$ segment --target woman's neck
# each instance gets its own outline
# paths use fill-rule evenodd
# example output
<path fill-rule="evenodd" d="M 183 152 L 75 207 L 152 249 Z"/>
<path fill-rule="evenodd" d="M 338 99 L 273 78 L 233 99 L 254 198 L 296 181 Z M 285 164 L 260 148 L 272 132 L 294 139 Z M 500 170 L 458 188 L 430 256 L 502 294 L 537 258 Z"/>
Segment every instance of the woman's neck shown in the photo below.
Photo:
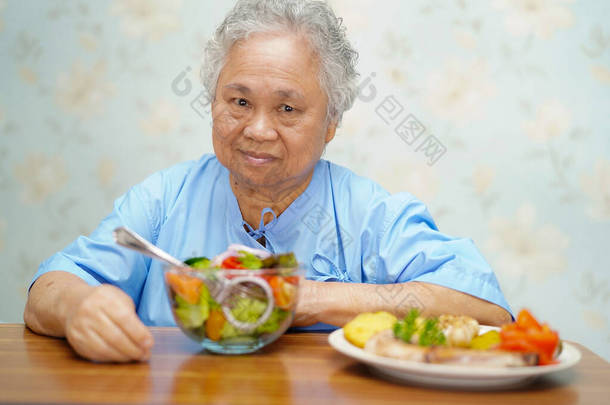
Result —
<path fill-rule="evenodd" d="M 271 208 L 278 217 L 299 195 L 305 191 L 311 181 L 313 174 L 313 169 L 306 178 L 298 184 L 278 190 L 273 190 L 256 188 L 242 183 L 231 174 L 230 177 L 231 188 L 237 200 L 243 219 L 254 229 L 258 229 L 260 223 L 261 211 L 267 207 Z M 265 224 L 269 223 L 273 218 L 272 213 L 266 213 L 264 219 Z"/>

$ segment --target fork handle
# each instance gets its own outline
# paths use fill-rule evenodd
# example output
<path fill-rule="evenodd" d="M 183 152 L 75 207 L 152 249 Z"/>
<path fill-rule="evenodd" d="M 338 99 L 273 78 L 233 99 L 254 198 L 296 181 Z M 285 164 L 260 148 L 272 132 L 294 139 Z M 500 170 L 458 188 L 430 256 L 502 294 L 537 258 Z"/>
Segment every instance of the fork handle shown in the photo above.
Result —
<path fill-rule="evenodd" d="M 125 227 L 118 227 L 113 231 L 114 238 L 117 244 L 139 252 L 152 258 L 158 259 L 171 265 L 182 268 L 187 267 L 186 264 L 172 256 L 143 238 L 135 232 Z"/>

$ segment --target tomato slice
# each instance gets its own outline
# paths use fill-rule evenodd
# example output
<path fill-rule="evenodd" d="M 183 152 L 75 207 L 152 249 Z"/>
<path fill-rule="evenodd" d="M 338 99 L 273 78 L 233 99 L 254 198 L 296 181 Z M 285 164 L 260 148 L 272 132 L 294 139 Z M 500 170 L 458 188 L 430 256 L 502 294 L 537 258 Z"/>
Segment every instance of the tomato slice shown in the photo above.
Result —
<path fill-rule="evenodd" d="M 514 339 L 510 340 L 502 340 L 499 347 L 500 349 L 505 350 L 534 353 L 538 353 L 539 351 L 537 347 L 526 339 Z"/>
<path fill-rule="evenodd" d="M 528 340 L 537 347 L 543 352 L 550 358 L 552 358 L 555 349 L 559 342 L 559 339 L 557 333 L 549 330 L 545 331 L 528 331 L 527 336 Z"/>
<path fill-rule="evenodd" d="M 513 328 L 503 328 L 500 332 L 501 339 L 504 341 L 515 340 L 523 340 L 527 338 L 527 334 L 525 331 Z"/>
<path fill-rule="evenodd" d="M 539 365 L 554 364 L 553 356 L 559 343 L 559 337 L 557 333 L 549 328 L 547 324 L 541 325 L 528 310 L 522 310 L 518 315 L 516 322 L 503 326 L 500 334 L 501 340 L 500 349 L 505 350 L 524 352 L 533 352 L 538 354 L 539 360 Z"/>
<path fill-rule="evenodd" d="M 245 269 L 246 267 L 242 265 L 238 257 L 236 256 L 231 256 L 227 258 L 222 262 L 221 267 L 227 269 Z"/>
<path fill-rule="evenodd" d="M 519 312 L 516 322 L 518 326 L 522 329 L 533 329 L 540 330 L 541 326 L 539 323 L 527 309 L 524 309 Z"/>

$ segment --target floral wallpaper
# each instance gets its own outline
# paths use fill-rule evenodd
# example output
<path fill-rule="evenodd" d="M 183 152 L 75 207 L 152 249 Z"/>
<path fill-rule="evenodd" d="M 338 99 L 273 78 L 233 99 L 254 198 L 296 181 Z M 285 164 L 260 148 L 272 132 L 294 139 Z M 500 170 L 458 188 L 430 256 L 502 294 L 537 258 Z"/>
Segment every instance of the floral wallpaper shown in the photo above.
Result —
<path fill-rule="evenodd" d="M 360 54 L 361 91 L 353 109 L 346 114 L 337 136 L 325 151 L 325 157 L 377 181 L 393 192 L 407 190 L 427 203 L 442 232 L 472 238 L 493 267 L 514 310 L 526 307 L 560 331 L 564 338 L 580 342 L 610 360 L 610 44 L 610 1 L 594 0 L 426 0 L 414 1 L 332 0 L 333 5 Z M 66 245 L 80 233 L 89 233 L 111 209 L 113 200 L 150 173 L 211 151 L 209 106 L 197 77 L 203 45 L 233 3 L 229 1 L 129 0 L 99 1 L 0 1 L 0 263 L 3 281 L 0 285 L 0 322 L 21 322 L 28 284 L 40 261 Z"/>

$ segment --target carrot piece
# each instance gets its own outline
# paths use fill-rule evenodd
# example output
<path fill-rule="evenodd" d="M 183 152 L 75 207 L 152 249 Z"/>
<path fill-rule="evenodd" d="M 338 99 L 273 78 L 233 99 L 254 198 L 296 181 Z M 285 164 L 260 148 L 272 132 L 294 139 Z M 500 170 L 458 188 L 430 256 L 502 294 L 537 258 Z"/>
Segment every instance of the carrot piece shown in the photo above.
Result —
<path fill-rule="evenodd" d="M 216 341 L 220 340 L 223 327 L 226 321 L 225 317 L 221 309 L 216 308 L 211 310 L 208 318 L 205 324 L 205 332 L 207 337 L 211 340 Z"/>
<path fill-rule="evenodd" d="M 269 285 L 271 286 L 276 304 L 279 308 L 287 310 L 292 306 L 296 297 L 296 289 L 295 285 L 285 281 L 283 277 L 279 276 L 273 276 L 269 281 Z"/>
<path fill-rule="evenodd" d="M 177 294 L 190 304 L 195 305 L 199 302 L 201 285 L 203 284 L 202 280 L 195 277 L 191 277 L 187 275 L 168 272 L 166 274 L 166 280 L 174 292 Z"/>
<path fill-rule="evenodd" d="M 284 281 L 286 281 L 286 282 L 294 285 L 298 285 L 299 281 L 299 277 L 297 276 L 284 276 Z"/>

